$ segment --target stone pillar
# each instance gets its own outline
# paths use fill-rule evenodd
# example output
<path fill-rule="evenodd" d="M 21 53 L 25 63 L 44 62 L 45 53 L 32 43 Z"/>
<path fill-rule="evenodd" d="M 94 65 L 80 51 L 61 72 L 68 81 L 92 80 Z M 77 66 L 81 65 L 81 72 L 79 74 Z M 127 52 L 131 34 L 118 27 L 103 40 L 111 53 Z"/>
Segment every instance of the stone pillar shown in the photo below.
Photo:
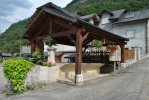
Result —
<path fill-rule="evenodd" d="M 141 54 L 140 56 L 141 51 L 139 47 L 134 47 L 134 56 L 135 62 L 138 62 L 141 58 Z"/>
<path fill-rule="evenodd" d="M 75 75 L 74 77 L 75 81 L 74 79 L 75 83 L 78 83 L 83 82 L 83 74 L 78 74 L 80 75 Z"/>
<path fill-rule="evenodd" d="M 54 48 L 49 48 L 48 51 L 48 59 L 47 63 L 50 64 L 55 64 L 55 53 L 56 49 Z"/>

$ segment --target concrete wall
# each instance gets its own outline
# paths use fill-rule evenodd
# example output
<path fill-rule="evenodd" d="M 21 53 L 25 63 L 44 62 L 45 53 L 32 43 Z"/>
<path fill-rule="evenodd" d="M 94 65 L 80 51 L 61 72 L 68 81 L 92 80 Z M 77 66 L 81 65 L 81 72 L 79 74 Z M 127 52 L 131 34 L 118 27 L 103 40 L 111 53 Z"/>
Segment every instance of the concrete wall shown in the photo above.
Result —
<path fill-rule="evenodd" d="M 149 19 L 147 22 L 147 31 L 148 43 L 147 41 L 148 45 L 148 54 L 149 52 Z"/>
<path fill-rule="evenodd" d="M 82 73 L 84 77 L 88 77 L 100 74 L 100 67 L 104 66 L 102 65 L 104 64 L 96 63 L 87 63 L 89 64 L 85 63 L 82 63 L 82 69 L 81 67 L 82 72 L 80 73 Z M 64 64 L 66 65 L 61 65 L 60 72 L 59 73 L 60 79 L 68 78 L 73 79 L 75 74 L 75 64 Z"/>
<path fill-rule="evenodd" d="M 145 54 L 146 46 L 145 36 L 146 30 L 145 31 L 146 26 L 146 22 L 144 21 L 134 21 L 136 22 L 131 22 L 116 24 L 113 25 L 113 29 L 112 32 L 118 35 L 120 35 L 124 37 L 128 37 L 126 35 L 126 31 L 129 30 L 133 30 L 134 28 L 135 32 L 135 37 L 133 38 L 129 38 L 129 42 L 127 43 L 126 47 L 130 48 L 131 47 L 140 47 L 142 48 L 141 52 L 143 52 L 140 54 Z"/>
<path fill-rule="evenodd" d="M 31 68 L 29 72 L 27 74 L 24 80 L 25 84 L 28 85 L 34 84 L 47 83 L 55 82 L 59 79 L 66 79 L 64 78 L 74 79 L 75 71 L 75 65 L 74 63 L 68 64 L 64 63 L 60 63 L 55 66 L 49 67 L 37 65 L 35 67 Z M 95 63 L 82 63 L 82 68 L 81 68 L 83 76 L 84 77 L 89 77 L 98 76 L 96 75 L 100 74 L 100 67 L 101 67 L 105 64 Z"/>
<path fill-rule="evenodd" d="M 101 17 L 101 21 L 99 25 L 97 26 L 103 29 L 105 28 L 106 24 L 110 23 L 109 22 L 109 20 L 108 19 L 112 16 L 110 14 L 105 12 L 106 13 L 103 13 Z"/>
<path fill-rule="evenodd" d="M 76 48 L 74 46 L 70 46 L 66 45 L 56 44 L 57 45 L 53 45 L 52 47 L 57 49 L 56 52 L 63 51 L 76 51 Z"/>
<path fill-rule="evenodd" d="M 46 83 L 55 82 L 59 77 L 59 66 L 55 66 L 49 67 L 36 65 L 35 67 L 31 68 L 29 72 L 27 74 L 25 79 L 24 80 L 25 84 L 30 85 L 31 84 Z"/>

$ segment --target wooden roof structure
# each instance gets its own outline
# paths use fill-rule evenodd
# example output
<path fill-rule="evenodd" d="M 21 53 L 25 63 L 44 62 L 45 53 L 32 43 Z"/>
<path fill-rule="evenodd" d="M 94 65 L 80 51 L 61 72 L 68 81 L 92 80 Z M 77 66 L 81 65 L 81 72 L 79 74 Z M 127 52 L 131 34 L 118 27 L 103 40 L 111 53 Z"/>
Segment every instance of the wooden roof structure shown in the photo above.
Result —
<path fill-rule="evenodd" d="M 45 5 L 38 8 L 31 18 L 28 23 L 28 28 L 24 35 L 24 38 L 36 39 L 38 37 L 44 37 L 48 35 L 52 35 L 51 36 L 57 43 L 62 44 L 75 46 L 74 42 L 76 38 L 75 36 L 76 30 L 77 28 L 82 30 L 83 32 L 87 32 L 88 34 L 87 38 L 84 40 L 83 45 L 84 46 L 90 42 L 95 39 L 100 39 L 104 38 L 108 40 L 114 41 L 118 44 L 124 43 L 129 40 L 128 39 L 117 35 L 106 31 L 100 28 L 85 21 L 78 17 L 70 15 L 69 13 L 57 6 L 51 3 L 49 3 Z"/>
<path fill-rule="evenodd" d="M 44 37 L 51 36 L 53 40 L 55 40 L 58 44 L 62 44 L 67 45 L 76 46 L 76 57 L 75 74 L 77 75 L 81 74 L 82 53 L 82 49 L 83 45 L 84 47 L 93 40 L 96 39 L 100 40 L 104 39 L 115 42 L 117 44 L 121 46 L 122 50 L 121 49 L 122 55 L 122 62 L 124 59 L 124 45 L 127 43 L 128 39 L 115 34 L 111 33 L 100 28 L 83 20 L 79 17 L 77 16 L 73 16 L 63 9 L 51 3 L 48 3 L 38 8 L 37 9 L 36 11 L 30 19 L 28 23 L 28 27 L 26 31 L 23 36 L 23 37 L 32 41 L 31 46 L 31 50 L 34 51 L 35 49 L 35 42 L 40 41 L 40 44 L 42 44 L 41 48 L 43 49 L 43 41 Z"/>

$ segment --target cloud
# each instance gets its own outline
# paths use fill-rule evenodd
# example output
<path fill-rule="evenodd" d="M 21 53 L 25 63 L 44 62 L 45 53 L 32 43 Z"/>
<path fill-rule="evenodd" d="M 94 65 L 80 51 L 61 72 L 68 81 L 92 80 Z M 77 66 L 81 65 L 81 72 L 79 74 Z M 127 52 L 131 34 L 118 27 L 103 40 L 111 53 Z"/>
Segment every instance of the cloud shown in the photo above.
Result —
<path fill-rule="evenodd" d="M 29 17 L 33 14 L 37 7 L 42 6 L 44 4 L 49 3 L 47 2 L 52 2 L 57 5 L 61 7 L 65 7 L 66 5 L 67 4 L 73 0 L 0 0 L 0 31 L 3 32 L 12 24 L 18 21 L 25 19 Z"/>
<path fill-rule="evenodd" d="M 8 16 L 13 14 L 16 9 L 22 8 L 29 9 L 31 6 L 32 8 L 32 3 L 27 0 L 1 0 L 0 7 L 0 16 Z"/>

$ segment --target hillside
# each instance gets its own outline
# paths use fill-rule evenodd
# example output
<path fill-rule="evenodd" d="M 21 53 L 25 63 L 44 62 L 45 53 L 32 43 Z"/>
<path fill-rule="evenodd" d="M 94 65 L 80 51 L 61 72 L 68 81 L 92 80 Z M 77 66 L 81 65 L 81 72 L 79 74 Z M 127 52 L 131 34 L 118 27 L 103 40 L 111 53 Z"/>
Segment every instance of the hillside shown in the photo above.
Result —
<path fill-rule="evenodd" d="M 24 20 L 20 21 L 11 25 L 5 32 L 0 35 L 0 52 L 9 52 L 7 51 L 12 52 L 19 52 L 19 47 L 21 43 L 22 45 L 24 41 L 21 39 L 20 38 L 21 34 L 25 31 L 25 27 L 27 20 Z"/>
<path fill-rule="evenodd" d="M 98 13 L 104 9 L 111 11 L 121 9 L 126 9 L 131 12 L 131 11 L 135 11 L 149 8 L 149 0 L 74 0 L 69 4 L 67 5 L 65 9 L 66 9 L 71 12 L 78 11 L 82 12 L 86 14 L 89 14 L 94 12 L 95 14 L 95 12 Z"/>
<path fill-rule="evenodd" d="M 101 10 L 106 9 L 110 11 L 120 9 L 127 9 L 129 11 L 133 11 L 140 10 L 144 9 L 149 8 L 149 0 L 73 0 L 72 2 L 65 7 L 65 9 L 71 12 L 78 11 L 80 11 L 86 14 L 95 13 L 99 13 Z M 24 44 L 25 43 L 21 40 L 20 39 L 20 35 L 25 31 L 25 27 L 27 20 L 24 20 L 17 23 L 12 24 L 5 32 L 0 35 L 0 51 L 6 52 L 8 51 L 15 52 L 19 51 L 19 48 L 20 44 Z"/>

